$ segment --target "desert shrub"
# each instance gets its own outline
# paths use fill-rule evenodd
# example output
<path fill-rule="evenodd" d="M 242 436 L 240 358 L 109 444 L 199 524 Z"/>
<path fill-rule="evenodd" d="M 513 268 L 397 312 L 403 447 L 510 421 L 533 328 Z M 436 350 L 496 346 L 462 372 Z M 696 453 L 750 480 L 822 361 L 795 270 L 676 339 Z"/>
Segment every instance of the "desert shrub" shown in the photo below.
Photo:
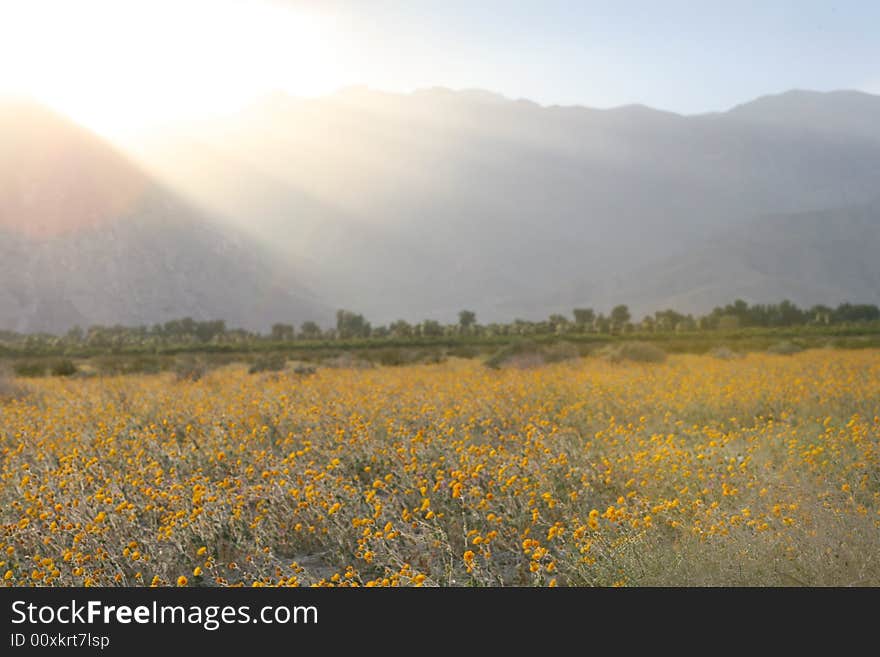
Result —
<path fill-rule="evenodd" d="M 436 348 L 417 349 L 409 348 L 388 348 L 363 351 L 362 357 L 371 363 L 384 366 L 403 366 L 415 364 L 427 364 L 444 362 L 446 358 L 444 351 Z"/>
<path fill-rule="evenodd" d="M 325 367 L 337 369 L 367 369 L 375 367 L 374 363 L 364 359 L 355 356 L 349 352 L 343 352 L 343 353 L 327 357 L 321 360 L 321 365 Z"/>
<path fill-rule="evenodd" d="M 547 363 L 561 362 L 562 361 L 576 359 L 580 357 L 581 353 L 577 346 L 569 342 L 564 341 L 544 346 L 541 351 Z"/>
<path fill-rule="evenodd" d="M 52 376 L 67 377 L 75 375 L 78 371 L 78 369 L 74 362 L 68 359 L 63 359 L 52 363 L 50 370 Z"/>
<path fill-rule="evenodd" d="M 713 349 L 709 352 L 711 356 L 718 359 L 727 360 L 737 359 L 742 357 L 742 355 L 726 346 L 721 346 Z"/>
<path fill-rule="evenodd" d="M 581 357 L 581 352 L 577 345 L 567 342 L 561 342 L 544 345 L 538 344 L 531 340 L 518 340 L 502 347 L 483 362 L 488 367 L 495 369 L 503 367 L 510 367 L 524 369 L 541 366 L 548 363 L 554 363 Z"/>
<path fill-rule="evenodd" d="M 115 356 L 104 356 L 90 359 L 90 363 L 96 372 L 102 375 L 116 375 L 125 373 L 125 361 Z"/>
<path fill-rule="evenodd" d="M 123 358 L 116 356 L 101 357 L 90 361 L 97 373 L 107 375 L 156 374 L 167 368 L 174 362 L 170 359 L 164 360 L 157 356 L 148 356 L 144 355 L 131 358 Z"/>
<path fill-rule="evenodd" d="M 625 342 L 625 343 L 614 345 L 609 345 L 604 351 L 604 355 L 610 362 L 618 362 L 627 361 L 645 363 L 660 363 L 665 361 L 667 357 L 667 353 L 658 346 L 644 342 Z"/>
<path fill-rule="evenodd" d="M 269 354 L 258 357 L 252 364 L 249 369 L 249 373 L 252 374 L 267 372 L 279 372 L 284 370 L 287 360 L 283 354 Z"/>
<path fill-rule="evenodd" d="M 163 367 L 162 361 L 157 357 L 142 356 L 134 359 L 127 364 L 126 373 L 130 373 L 135 374 L 139 373 L 148 374 L 156 374 L 162 371 Z"/>
<path fill-rule="evenodd" d="M 804 350 L 802 346 L 790 341 L 782 341 L 772 345 L 767 349 L 768 353 L 780 355 L 790 355 L 798 353 Z"/>
<path fill-rule="evenodd" d="M 385 366 L 399 366 L 409 364 L 414 362 L 413 354 L 412 350 L 389 348 L 385 349 L 373 350 L 364 355 L 370 360 L 370 362 Z"/>
<path fill-rule="evenodd" d="M 470 359 L 475 358 L 483 354 L 483 350 L 479 346 L 471 345 L 456 345 L 447 350 L 447 355 L 450 357 L 454 357 Z"/>
<path fill-rule="evenodd" d="M 23 394 L 23 390 L 15 384 L 11 376 L 5 367 L 0 367 L 0 402 L 5 400 L 17 398 Z"/>
<path fill-rule="evenodd" d="M 546 362 L 539 345 L 531 340 L 517 340 L 502 347 L 484 361 L 485 366 L 494 369 L 498 369 L 504 366 L 510 366 L 523 368 L 539 366 Z"/>
<path fill-rule="evenodd" d="M 416 352 L 416 362 L 423 364 L 440 364 L 446 362 L 447 358 L 447 355 L 445 351 L 436 349 L 425 350 Z"/>
<path fill-rule="evenodd" d="M 312 365 L 302 363 L 296 365 L 293 369 L 293 373 L 299 376 L 310 376 L 316 373 L 316 367 Z"/>
<path fill-rule="evenodd" d="M 185 357 L 176 360 L 174 370 L 177 381 L 189 381 L 194 382 L 198 381 L 207 373 L 208 369 L 205 363 L 192 357 Z"/>
<path fill-rule="evenodd" d="M 13 370 L 16 376 L 24 378 L 42 377 L 46 375 L 47 366 L 45 362 L 39 361 L 18 361 L 13 366 Z"/>

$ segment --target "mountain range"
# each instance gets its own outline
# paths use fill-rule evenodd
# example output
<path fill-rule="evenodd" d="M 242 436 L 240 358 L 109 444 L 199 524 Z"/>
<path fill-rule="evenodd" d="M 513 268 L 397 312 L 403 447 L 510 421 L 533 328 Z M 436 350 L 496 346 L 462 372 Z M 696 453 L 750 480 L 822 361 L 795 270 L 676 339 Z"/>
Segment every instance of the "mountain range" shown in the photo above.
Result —
<path fill-rule="evenodd" d="M 377 323 L 403 318 L 452 320 L 462 307 L 476 310 L 481 321 L 539 318 L 576 307 L 605 308 L 627 302 L 636 316 L 670 306 L 684 312 L 705 312 L 739 297 L 751 302 L 775 302 L 787 297 L 800 305 L 880 302 L 880 97 L 858 92 L 791 92 L 760 98 L 720 113 L 685 116 L 637 105 L 609 109 L 545 106 L 477 90 L 430 89 L 405 95 L 354 88 L 315 100 L 276 95 L 230 117 L 175 127 L 122 146 L 126 154 L 41 108 L 0 109 L 0 143 L 14 145 L 0 153 L 0 328 L 60 331 L 74 323 L 151 323 L 177 316 L 224 317 L 231 324 L 264 329 L 273 321 L 330 320 L 332 308 L 350 308 Z"/>
<path fill-rule="evenodd" d="M 22 332 L 62 332 L 76 325 L 146 325 L 186 316 L 201 320 L 223 318 L 233 325 L 257 330 L 296 313 L 329 321 L 332 313 L 299 284 L 295 269 L 281 258 L 270 258 L 251 238 L 226 226 L 149 175 L 101 139 L 38 105 L 19 101 L 0 104 L 0 292 L 0 328 Z"/>

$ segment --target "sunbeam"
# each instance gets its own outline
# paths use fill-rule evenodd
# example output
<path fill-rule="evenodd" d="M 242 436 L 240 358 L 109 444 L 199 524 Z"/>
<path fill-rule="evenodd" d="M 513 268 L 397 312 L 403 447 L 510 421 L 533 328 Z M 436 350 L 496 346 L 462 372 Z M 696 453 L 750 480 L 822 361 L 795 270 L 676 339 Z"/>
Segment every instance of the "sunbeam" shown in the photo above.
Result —
<path fill-rule="evenodd" d="M 222 114 L 237 110 L 257 96 L 276 88 L 303 95 L 324 93 L 339 84 L 333 68 L 338 47 L 330 24 L 324 19 L 301 10 L 266 3 L 225 0 L 157 0 L 148 3 L 125 0 L 4 0 L 0 5 L 0 92 L 32 96 L 106 136 L 117 137 L 174 120 Z"/>

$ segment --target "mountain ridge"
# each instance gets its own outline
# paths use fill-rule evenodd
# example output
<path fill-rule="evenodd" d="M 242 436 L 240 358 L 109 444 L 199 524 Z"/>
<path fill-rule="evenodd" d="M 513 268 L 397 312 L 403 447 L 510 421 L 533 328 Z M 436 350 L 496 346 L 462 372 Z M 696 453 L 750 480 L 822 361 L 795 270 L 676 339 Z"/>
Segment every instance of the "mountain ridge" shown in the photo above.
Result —
<path fill-rule="evenodd" d="M 829 127 L 778 126 L 803 97 L 796 92 L 770 102 L 780 120 L 748 117 L 743 104 L 724 113 L 681 115 L 635 105 L 606 109 L 538 105 L 484 92 L 429 89 L 402 95 L 357 87 L 320 99 L 282 99 L 244 111 L 244 119 L 223 121 L 187 134 L 182 166 L 177 167 L 158 148 L 142 154 L 187 190 L 232 219 L 247 214 L 254 234 L 299 258 L 307 256 L 317 265 L 319 295 L 384 323 L 400 316 L 452 319 L 461 307 L 481 308 L 486 320 L 541 316 L 560 307 L 551 300 L 590 305 L 577 291 L 614 286 L 618 272 L 635 272 L 713 234 L 773 213 L 800 213 L 867 203 L 880 187 L 880 143 L 849 126 L 871 126 L 871 116 L 880 115 L 880 97 L 858 92 L 817 94 L 824 104 L 845 100 L 839 119 Z M 196 181 L 190 172 L 210 169 L 217 176 Z M 717 288 L 718 301 L 726 298 L 729 288 Z M 869 103 L 868 117 L 862 117 L 862 101 Z"/>
<path fill-rule="evenodd" d="M 136 180 L 138 194 L 120 205 L 103 198 L 115 185 L 101 184 L 103 167 L 15 168 L 16 156 L 0 154 L 0 261 L 0 326 L 39 330 L 73 322 L 143 323 L 190 315 L 264 330 L 270 322 L 332 321 L 329 306 L 361 312 L 376 323 L 428 317 L 452 321 L 463 306 L 477 309 L 482 320 L 536 319 L 576 307 L 629 303 L 639 314 L 677 305 L 696 313 L 744 294 L 761 302 L 759 290 L 806 304 L 839 302 L 832 295 L 868 302 L 877 266 L 865 254 L 872 240 L 837 237 L 833 225 L 849 235 L 879 225 L 873 205 L 880 182 L 880 141 L 873 138 L 880 97 L 859 92 L 790 92 L 759 98 L 721 113 L 682 115 L 636 104 L 606 109 L 548 106 L 478 90 L 429 89 L 406 95 L 356 88 L 315 100 L 278 95 L 235 116 L 186 126 L 125 154 L 66 124 L 64 134 L 87 135 L 84 152 L 109 163 L 125 158 L 115 175 Z M 66 189 L 92 189 L 98 202 L 69 221 L 76 231 L 30 230 L 22 199 L 45 204 L 62 219 Z M 113 303 L 89 303 L 108 282 L 99 265 L 111 262 Z M 785 230 L 758 230 L 773 215 L 785 216 Z M 61 267 L 76 256 L 89 276 L 76 280 L 77 267 Z M 137 263 L 142 275 L 126 277 L 126 261 Z M 764 243 L 748 242 L 749 235 L 763 234 Z M 150 225 L 163 227 L 166 236 L 150 233 Z M 159 297 L 179 290 L 173 304 Z M 13 219 L 26 229 L 8 233 Z M 828 242 L 827 258 L 815 244 Z M 176 233 L 175 216 L 186 228 Z"/>

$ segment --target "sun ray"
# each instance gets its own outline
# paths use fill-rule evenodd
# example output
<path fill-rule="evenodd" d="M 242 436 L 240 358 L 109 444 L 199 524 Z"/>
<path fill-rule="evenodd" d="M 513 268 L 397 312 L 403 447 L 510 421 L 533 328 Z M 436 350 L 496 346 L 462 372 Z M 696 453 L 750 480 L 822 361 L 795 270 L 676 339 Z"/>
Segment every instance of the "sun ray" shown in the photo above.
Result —
<path fill-rule="evenodd" d="M 302 95 L 319 94 L 334 89 L 338 77 L 334 69 L 335 36 L 329 21 L 314 14 L 268 3 L 227 0 L 155 0 L 148 2 L 125 0 L 10 0 L 0 3 L 0 90 L 34 97 L 99 132 L 112 137 L 175 120 L 197 118 L 236 111 L 260 95 L 277 88 Z"/>

